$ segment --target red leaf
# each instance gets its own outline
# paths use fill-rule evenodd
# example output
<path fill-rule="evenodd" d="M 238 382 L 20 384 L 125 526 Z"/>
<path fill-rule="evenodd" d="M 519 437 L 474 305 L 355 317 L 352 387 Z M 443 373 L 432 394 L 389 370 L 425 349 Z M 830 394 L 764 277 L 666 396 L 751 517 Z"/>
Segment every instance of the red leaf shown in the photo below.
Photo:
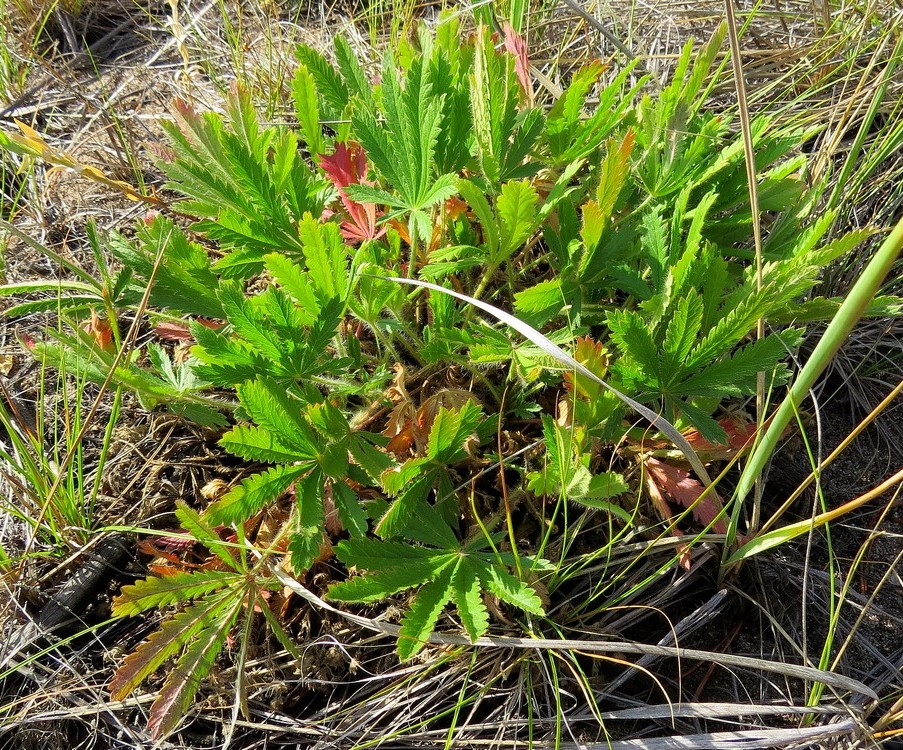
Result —
<path fill-rule="evenodd" d="M 529 70 L 529 63 L 527 46 L 525 40 L 517 33 L 509 22 L 505 21 L 503 28 L 505 38 L 504 42 L 507 50 L 515 59 L 515 72 L 528 102 L 532 102 L 534 95 Z"/>
<path fill-rule="evenodd" d="M 156 325 L 153 330 L 156 335 L 161 339 L 171 341 L 188 341 L 193 339 L 187 324 L 171 322 L 164 322 Z"/>
<path fill-rule="evenodd" d="M 367 165 L 366 154 L 360 145 L 352 141 L 346 143 L 337 142 L 333 155 L 319 155 L 319 165 L 336 188 L 348 218 L 341 222 L 342 235 L 349 241 L 363 241 L 377 239 L 385 233 L 385 227 L 377 228 L 376 221 L 378 216 L 375 203 L 359 203 L 350 199 L 345 189 L 350 185 L 374 185 L 372 181 L 367 180 Z"/>
<path fill-rule="evenodd" d="M 104 351 L 111 353 L 116 350 L 113 341 L 113 334 L 111 326 L 108 320 L 102 318 L 92 309 L 90 321 L 83 326 L 83 330 L 92 337 L 99 348 Z"/>
<path fill-rule="evenodd" d="M 161 339 L 169 341 L 194 341 L 187 323 L 169 322 L 158 323 L 154 328 L 155 334 Z M 212 330 L 217 330 L 225 325 L 224 322 L 198 318 L 195 321 Z"/>
<path fill-rule="evenodd" d="M 712 529 L 715 533 L 726 534 L 727 528 L 724 519 L 715 520 L 723 508 L 714 493 L 710 492 L 702 497 L 705 488 L 699 481 L 691 476 L 688 471 L 651 457 L 645 460 L 644 465 L 652 482 L 660 489 L 683 507 L 690 509 L 695 520 L 700 524 L 707 527 L 714 522 Z"/>
<path fill-rule="evenodd" d="M 728 449 L 728 453 L 738 450 L 744 447 L 748 441 L 752 439 L 756 431 L 756 425 L 752 422 L 743 422 L 733 417 L 727 417 L 719 421 L 719 425 L 724 429 L 728 437 L 727 445 L 714 445 L 701 436 L 698 431 L 694 431 L 686 433 L 687 440 L 697 452 L 705 452 Z"/>

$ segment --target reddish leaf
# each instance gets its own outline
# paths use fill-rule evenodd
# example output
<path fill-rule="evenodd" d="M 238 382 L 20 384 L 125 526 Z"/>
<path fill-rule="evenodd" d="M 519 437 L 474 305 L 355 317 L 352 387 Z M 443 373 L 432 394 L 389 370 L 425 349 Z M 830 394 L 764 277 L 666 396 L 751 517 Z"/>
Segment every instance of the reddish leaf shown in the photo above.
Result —
<path fill-rule="evenodd" d="M 503 28 L 505 38 L 504 42 L 507 50 L 515 59 L 515 71 L 520 84 L 528 102 L 532 103 L 534 94 L 529 69 L 529 63 L 527 46 L 525 40 L 517 33 L 509 22 L 505 21 Z"/>
<path fill-rule="evenodd" d="M 153 330 L 160 339 L 170 341 L 194 341 L 187 323 L 169 322 L 164 322 L 156 325 Z M 223 322 L 200 318 L 195 321 L 213 330 L 217 330 L 225 325 Z"/>
<path fill-rule="evenodd" d="M 171 322 L 164 322 L 156 325 L 153 329 L 158 338 L 169 341 L 189 341 L 193 339 L 187 324 Z"/>
<path fill-rule="evenodd" d="M 700 524 L 707 527 L 714 522 L 712 529 L 715 533 L 726 534 L 727 528 L 724 519 L 714 520 L 722 512 L 722 507 L 715 494 L 709 491 L 703 498 L 704 486 L 686 470 L 651 457 L 644 462 L 649 478 L 658 488 L 683 507 L 690 509 L 695 520 Z"/>
<path fill-rule="evenodd" d="M 374 185 L 372 181 L 367 180 L 367 164 L 366 155 L 360 144 L 350 141 L 346 143 L 337 142 L 333 155 L 320 155 L 319 162 L 320 166 L 337 190 L 347 216 L 341 223 L 342 235 L 349 241 L 363 241 L 377 239 L 385 233 L 385 227 L 377 228 L 376 223 L 378 216 L 375 203 L 359 203 L 350 199 L 345 189 L 350 185 Z"/>
<path fill-rule="evenodd" d="M 696 451 L 704 453 L 717 452 L 723 453 L 725 458 L 734 452 L 743 448 L 754 436 L 756 432 L 756 425 L 752 422 L 744 422 L 734 417 L 727 417 L 720 420 L 719 424 L 725 431 L 728 437 L 727 445 L 714 445 L 701 436 L 698 430 L 686 433 L 687 440 Z"/>
<path fill-rule="evenodd" d="M 83 330 L 94 339 L 94 341 L 101 350 L 111 353 L 115 350 L 111 325 L 105 318 L 102 318 L 92 309 L 90 321 L 83 326 Z"/>

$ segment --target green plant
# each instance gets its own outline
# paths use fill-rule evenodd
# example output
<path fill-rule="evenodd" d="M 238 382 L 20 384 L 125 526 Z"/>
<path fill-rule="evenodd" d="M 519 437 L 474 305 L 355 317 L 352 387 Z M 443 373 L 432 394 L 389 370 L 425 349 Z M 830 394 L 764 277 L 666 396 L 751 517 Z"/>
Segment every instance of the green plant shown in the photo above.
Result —
<path fill-rule="evenodd" d="M 253 556 L 252 529 L 260 516 L 289 497 L 293 508 L 265 556 L 285 553 L 296 576 L 336 556 L 346 569 L 325 593 L 335 601 L 367 603 L 397 597 L 404 609 L 397 654 L 409 659 L 427 643 L 450 602 L 472 641 L 491 627 L 484 599 L 494 598 L 527 631 L 559 625 L 546 615 L 545 594 L 586 563 L 567 554 L 582 524 L 570 521 L 569 509 L 607 520 L 592 559 L 608 556 L 639 515 L 658 515 L 660 536 L 678 533 L 678 523 L 719 530 L 726 514 L 707 471 L 744 446 L 737 423 L 723 411 L 731 399 L 753 395 L 760 371 L 773 389 L 791 378 L 785 361 L 807 323 L 832 317 L 841 301 L 817 296 L 819 269 L 857 246 L 864 232 L 828 239 L 832 214 L 812 218 L 813 195 L 800 175 L 806 159 L 795 151 L 813 132 L 759 119 L 751 124 L 761 207 L 771 213 L 761 279 L 756 278 L 743 148 L 728 119 L 703 107 L 722 30 L 695 58 L 688 44 L 670 84 L 655 98 L 628 84 L 628 70 L 606 80 L 601 63 L 583 66 L 548 111 L 531 100 L 526 55 L 499 53 L 487 27 L 465 37 L 450 16 L 437 30 L 387 56 L 375 85 L 339 37 L 333 66 L 315 50 L 302 47 L 293 87 L 299 130 L 262 125 L 247 90 L 237 85 L 229 94 L 226 119 L 176 104 L 178 124 L 167 126 L 172 151 L 160 166 L 181 198 L 168 208 L 197 219 L 186 233 L 164 214 L 148 218 L 133 241 L 114 234 L 102 241 L 129 271 L 63 289 L 72 330 L 39 350 L 95 379 L 110 378 L 145 398 L 212 427 L 234 420 L 220 445 L 253 465 L 253 473 L 195 517 L 182 508 L 181 523 L 225 566 L 224 570 L 156 575 L 124 594 L 118 613 L 192 601 L 131 657 L 113 684 L 120 696 L 181 651 L 151 718 L 157 735 L 171 730 L 243 612 L 248 615 L 274 582 Z M 118 362 L 77 332 L 86 309 L 102 305 L 111 321 L 135 308 L 143 294 L 156 321 L 170 324 L 186 318 L 192 356 L 179 364 L 156 342 Z M 638 585 L 606 580 L 590 597 L 598 609 L 618 607 L 685 555 L 674 542 L 668 559 Z M 43 149 L 39 135 L 6 137 L 6 145 L 80 168 Z M 862 300 L 858 314 L 896 312 L 896 299 Z M 538 529 L 523 550 L 516 524 L 533 513 Z M 760 340 L 749 339 L 763 317 L 775 328 Z M 220 524 L 235 530 L 227 546 L 211 530 Z M 629 409 L 645 417 L 649 429 L 625 423 Z M 641 504 L 639 471 L 655 499 Z M 484 322 L 474 311 L 488 312 L 512 328 Z M 503 438 L 521 447 L 510 462 Z"/>

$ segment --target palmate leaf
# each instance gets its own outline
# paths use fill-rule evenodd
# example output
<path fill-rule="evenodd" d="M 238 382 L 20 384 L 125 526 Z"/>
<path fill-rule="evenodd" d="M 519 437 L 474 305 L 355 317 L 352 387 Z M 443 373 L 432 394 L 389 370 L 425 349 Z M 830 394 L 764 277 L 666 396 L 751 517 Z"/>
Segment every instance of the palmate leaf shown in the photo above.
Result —
<path fill-rule="evenodd" d="M 189 323 L 189 330 L 197 343 L 190 351 L 199 363 L 193 367 L 195 374 L 213 385 L 232 387 L 237 383 L 257 377 L 259 373 L 268 369 L 264 360 L 256 354 L 250 345 L 239 339 L 211 329 L 192 319 Z"/>
<path fill-rule="evenodd" d="M 131 692 L 143 681 L 207 627 L 208 623 L 229 607 L 233 593 L 231 589 L 226 588 L 215 594 L 210 594 L 200 601 L 168 619 L 143 643 L 137 649 L 127 656 L 115 674 L 109 685 L 111 696 L 114 700 L 121 700 Z M 118 613 L 114 601 L 114 615 Z"/>
<path fill-rule="evenodd" d="M 213 331 L 195 322 L 189 325 L 197 343 L 191 352 L 201 364 L 194 368 L 198 376 L 214 385 L 233 386 L 264 374 L 281 382 L 286 380 L 303 381 L 324 372 L 342 369 L 346 365 L 325 351 L 334 335 L 345 307 L 339 298 L 318 300 L 321 306 L 318 317 L 307 330 L 301 325 L 307 316 L 298 310 L 280 290 L 271 287 L 256 297 L 246 299 L 234 285 L 229 284 L 230 290 L 226 293 L 224 306 L 228 307 L 233 328 Z"/>
<path fill-rule="evenodd" d="M 629 91 L 625 90 L 625 85 L 634 66 L 627 66 L 608 84 L 599 93 L 598 102 L 594 102 L 591 108 L 587 106 L 587 97 L 605 70 L 605 65 L 597 60 L 583 66 L 572 78 L 571 83 L 549 112 L 545 125 L 544 140 L 549 146 L 553 163 L 562 164 L 587 157 L 601 145 L 603 141 L 623 118 L 644 83 L 642 79 Z M 593 110 L 589 117 L 583 117 L 584 108 Z"/>
<path fill-rule="evenodd" d="M 293 224 L 303 211 L 319 212 L 322 205 L 313 188 L 313 175 L 302 159 L 294 158 L 298 140 L 293 132 L 283 128 L 261 129 L 248 94 L 241 86 L 230 91 L 228 110 L 231 117 L 231 129 L 227 129 L 220 118 L 212 114 L 199 116 L 184 102 L 177 102 L 176 108 L 181 128 L 170 125 L 166 126 L 176 159 L 160 165 L 170 180 L 169 185 L 191 199 L 178 204 L 185 212 L 209 219 L 216 219 L 235 234 L 233 248 L 252 249 L 258 257 L 269 250 L 299 247 Z M 218 225 L 205 224 L 212 237 Z M 228 243 L 228 230 L 218 238 Z M 249 263 L 246 272 L 254 272 L 255 267 Z M 222 260 L 227 268 L 230 259 L 228 255 Z"/>
<path fill-rule="evenodd" d="M 450 602 L 454 603 L 469 637 L 474 641 L 485 633 L 489 624 L 486 608 L 482 601 L 481 592 L 486 588 L 507 604 L 535 614 L 543 614 L 542 602 L 532 588 L 520 582 L 499 565 L 495 552 L 480 552 L 481 539 L 463 548 L 451 538 L 452 545 L 438 548 L 415 547 L 405 543 L 360 538 L 341 542 L 336 549 L 336 556 L 347 566 L 365 572 L 361 575 L 331 586 L 327 597 L 338 601 L 372 603 L 409 589 L 420 588 L 403 620 L 398 646 L 399 657 L 406 659 L 417 653 L 428 639 L 444 607 Z M 506 564 L 511 563 L 510 555 L 501 557 Z"/>
<path fill-rule="evenodd" d="M 382 104 L 384 123 L 378 123 L 375 108 L 367 105 L 356 107 L 352 117 L 354 130 L 368 156 L 398 194 L 397 200 L 363 185 L 349 188 L 348 194 L 353 200 L 381 203 L 417 213 L 454 193 L 454 177 L 450 174 L 440 175 L 434 179 L 435 151 L 441 124 L 443 96 L 434 90 L 426 61 L 420 56 L 412 62 L 403 85 L 392 56 L 388 54 L 383 67 Z"/>

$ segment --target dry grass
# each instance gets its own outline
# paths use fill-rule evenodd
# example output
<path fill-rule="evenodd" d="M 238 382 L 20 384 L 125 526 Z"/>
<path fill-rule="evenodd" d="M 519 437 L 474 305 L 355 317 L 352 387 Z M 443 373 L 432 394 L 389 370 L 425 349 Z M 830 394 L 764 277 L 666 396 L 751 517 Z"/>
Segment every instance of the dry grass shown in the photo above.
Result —
<path fill-rule="evenodd" d="M 112 704 L 104 686 L 123 651 L 138 643 L 153 623 L 105 622 L 111 590 L 104 588 L 84 614 L 90 629 L 47 649 L 36 642 L 0 680 L 0 748 L 222 748 L 226 736 L 236 747 L 349 747 L 380 743 L 380 747 L 511 747 L 561 734 L 565 746 L 618 747 L 618 737 L 644 738 L 654 748 L 656 735 L 730 732 L 779 746 L 872 747 L 895 737 L 903 695 L 900 541 L 903 537 L 903 513 L 893 498 L 803 548 L 787 550 L 752 566 L 726 591 L 715 590 L 717 555 L 700 547 L 691 573 L 676 575 L 638 597 L 630 592 L 662 565 L 654 550 L 599 587 L 618 561 L 589 561 L 569 579 L 566 602 L 617 594 L 624 605 L 587 625 L 579 605 L 545 641 L 487 640 L 472 651 L 453 638 L 440 638 L 416 663 L 400 667 L 391 660 L 393 612 L 364 612 L 350 619 L 314 597 L 291 623 L 305 639 L 299 666 L 261 637 L 246 677 L 253 721 L 231 722 L 233 669 L 225 663 L 202 695 L 194 722 L 167 743 L 153 745 L 142 726 L 150 696 Z M 327 50 L 334 33 L 347 34 L 363 60 L 374 62 L 389 8 L 280 2 L 105 0 L 81 3 L 0 0 L 0 32 L 8 44 L 0 59 L 0 125 L 18 118 L 38 129 L 52 146 L 148 192 L 163 190 L 153 153 L 174 96 L 190 100 L 197 109 L 222 110 L 223 93 L 234 79 L 247 84 L 268 120 L 288 120 L 294 45 L 302 42 Z M 743 3 L 743 63 L 753 107 L 822 128 L 807 147 L 819 156 L 812 180 L 824 180 L 829 199 L 878 89 L 895 40 L 889 30 L 903 18 L 893 2 L 864 4 L 829 13 L 822 1 L 800 0 L 764 7 Z M 235 477 L 210 438 L 126 402 L 107 469 L 100 478 L 98 525 L 168 529 L 175 498 L 197 497 L 209 480 Z M 39 164 L 24 165 L 0 155 L 0 213 L 42 244 L 90 271 L 95 269 L 83 230 L 87 221 L 125 231 L 147 209 L 109 190 Z M 839 226 L 886 226 L 901 213 L 903 158 L 892 145 L 903 89 L 903 73 L 889 79 L 848 183 L 840 185 Z M 724 17 L 721 2 L 610 3 L 585 9 L 660 78 L 668 75 L 685 40 L 705 37 Z M 901 379 L 901 331 L 896 321 L 871 322 L 846 348 L 828 384 L 864 409 Z M 529 27 L 533 62 L 552 84 L 561 84 L 580 61 L 592 56 L 622 60 L 593 23 L 563 5 L 534 12 Z M 74 533 L 62 550 L 40 548 L 27 566 L 3 566 L 0 618 L 4 631 L 20 629 L 84 559 Z M 25 363 L 15 337 L 53 324 L 36 318 L 0 325 L 0 363 L 13 359 L 6 383 L 26 409 L 58 413 L 63 397 L 39 390 L 40 369 Z M 878 465 L 852 459 L 801 503 L 840 502 L 884 475 L 889 440 L 903 442 L 888 426 L 866 450 Z M 12 237 L 0 246 L 0 265 L 7 281 L 59 277 L 61 270 Z M 826 453 L 846 432 L 837 409 L 809 416 L 826 422 L 812 452 Z M 0 512 L 0 545 L 14 561 L 23 548 L 25 524 Z M 803 711 L 816 674 L 789 668 L 800 663 L 828 668 L 841 679 Z M 843 677 L 858 680 L 881 697 L 855 706 L 840 698 Z M 713 107 L 736 107 L 725 56 L 724 77 L 714 88 Z M 841 294 L 856 275 L 853 259 L 826 279 L 826 286 Z M 0 471 L 0 504 L 18 504 L 19 487 Z M 112 576 L 119 584 L 140 571 L 140 561 Z M 807 472 L 806 451 L 796 443 L 789 452 Z M 825 656 L 819 652 L 831 628 L 836 647 Z M 563 637 L 577 642 L 571 651 L 552 644 Z M 758 663 L 727 659 L 732 653 L 760 659 Z M 626 560 L 637 551 L 627 542 L 621 548 Z M 680 696 L 683 706 L 670 705 L 663 695 Z M 98 441 L 85 460 L 97 460 Z M 668 651 L 676 645 L 702 653 Z M 303 591 L 317 591 L 316 576 Z"/>

